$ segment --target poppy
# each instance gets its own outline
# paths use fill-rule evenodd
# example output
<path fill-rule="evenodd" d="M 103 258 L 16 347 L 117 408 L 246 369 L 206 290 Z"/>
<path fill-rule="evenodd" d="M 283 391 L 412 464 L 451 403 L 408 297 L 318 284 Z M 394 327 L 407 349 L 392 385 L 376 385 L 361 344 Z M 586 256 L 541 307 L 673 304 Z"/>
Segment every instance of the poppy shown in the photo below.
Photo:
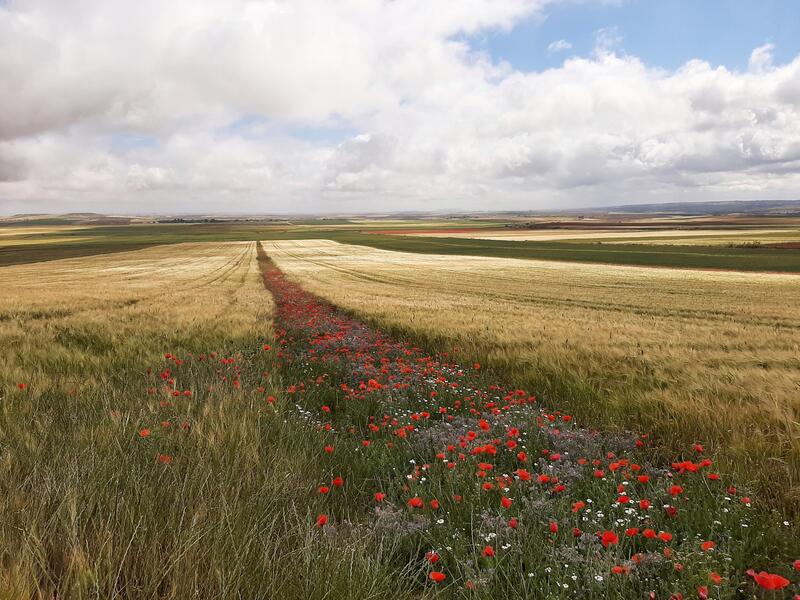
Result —
<path fill-rule="evenodd" d="M 601 536 L 601 541 L 602 545 L 606 548 L 610 545 L 616 545 L 619 540 L 618 535 L 612 531 L 604 531 Z"/>
<path fill-rule="evenodd" d="M 377 492 L 374 494 L 374 498 L 376 502 L 381 502 L 385 499 L 386 495 L 385 493 L 381 492 Z"/>
<path fill-rule="evenodd" d="M 511 507 L 513 502 L 510 498 L 504 496 L 504 497 L 501 498 L 501 503 L 503 507 L 507 509 Z"/>
<path fill-rule="evenodd" d="M 484 547 L 483 551 L 483 555 L 487 557 L 494 557 L 495 555 L 495 551 L 493 547 L 488 545 Z"/>
<path fill-rule="evenodd" d="M 752 575 L 757 584 L 764 589 L 772 591 L 777 590 L 781 590 L 790 584 L 789 580 L 777 574 L 773 574 L 763 571 Z"/>
<path fill-rule="evenodd" d="M 446 574 L 442 572 L 436 571 L 432 571 L 429 576 L 429 577 L 433 582 L 438 584 L 439 583 L 443 582 L 446 578 Z"/>
<path fill-rule="evenodd" d="M 714 548 L 715 546 L 715 542 L 711 541 L 704 541 L 701 545 L 701 549 L 706 552 Z"/>
<path fill-rule="evenodd" d="M 151 434 L 151 430 L 146 428 L 143 429 L 139 431 L 139 436 L 143 438 L 148 438 Z"/>
<path fill-rule="evenodd" d="M 611 568 L 612 573 L 617 574 L 625 574 L 629 573 L 630 569 L 628 567 L 617 565 L 616 565 Z"/>
<path fill-rule="evenodd" d="M 421 508 L 425 505 L 424 504 L 423 500 L 419 497 L 413 497 L 408 500 L 408 505 L 413 508 Z"/>
<path fill-rule="evenodd" d="M 317 517 L 316 522 L 316 526 L 320 528 L 324 526 L 328 523 L 328 518 L 325 514 L 321 514 Z"/>

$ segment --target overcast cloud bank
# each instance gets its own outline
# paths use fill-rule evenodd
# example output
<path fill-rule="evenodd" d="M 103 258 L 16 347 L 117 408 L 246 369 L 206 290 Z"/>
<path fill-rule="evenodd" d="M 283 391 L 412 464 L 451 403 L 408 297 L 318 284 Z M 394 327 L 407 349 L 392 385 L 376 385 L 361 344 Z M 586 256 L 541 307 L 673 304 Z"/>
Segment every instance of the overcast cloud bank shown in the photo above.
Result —
<path fill-rule="evenodd" d="M 800 180 L 800 56 L 787 64 L 774 64 L 770 43 L 753 50 L 747 71 L 737 72 L 694 59 L 673 72 L 654 68 L 627 54 L 612 30 L 600 32 L 592 56 L 572 56 L 566 40 L 553 47 L 565 57 L 560 67 L 540 72 L 520 72 L 473 49 L 469 37 L 512 27 L 520 20 L 547 13 L 545 0 L 372 1 L 73 0 L 11 0 L 0 9 L 0 212 L 65 212 L 73 210 L 116 212 L 188 211 L 335 212 L 455 208 L 488 210 L 600 205 L 671 200 L 797 197 Z"/>

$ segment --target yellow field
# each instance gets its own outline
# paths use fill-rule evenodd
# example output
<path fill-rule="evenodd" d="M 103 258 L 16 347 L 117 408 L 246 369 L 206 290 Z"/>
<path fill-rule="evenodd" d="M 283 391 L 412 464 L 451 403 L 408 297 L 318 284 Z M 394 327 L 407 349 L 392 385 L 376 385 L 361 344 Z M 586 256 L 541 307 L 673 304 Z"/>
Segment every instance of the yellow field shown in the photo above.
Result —
<path fill-rule="evenodd" d="M 565 406 L 589 422 L 642 428 L 659 436 L 669 446 L 698 440 L 711 445 L 740 476 L 758 478 L 766 489 L 800 495 L 800 304 L 796 300 L 800 287 L 799 276 L 661 269 L 523 260 L 407 254 L 339 244 L 324 240 L 263 242 L 266 251 L 285 272 L 309 290 L 392 329 L 435 344 L 460 348 L 465 358 L 483 357 L 503 372 L 548 393 L 559 406 Z"/>
<path fill-rule="evenodd" d="M 597 241 L 605 243 L 635 243 L 681 245 L 723 245 L 750 243 L 766 243 L 800 242 L 800 229 L 765 229 L 755 228 L 744 230 L 703 229 L 647 230 L 632 230 L 604 229 L 580 230 L 576 229 L 552 230 L 525 230 L 456 232 L 452 233 L 443 232 L 425 233 L 416 232 L 403 234 L 408 236 L 491 240 L 504 241 Z"/>

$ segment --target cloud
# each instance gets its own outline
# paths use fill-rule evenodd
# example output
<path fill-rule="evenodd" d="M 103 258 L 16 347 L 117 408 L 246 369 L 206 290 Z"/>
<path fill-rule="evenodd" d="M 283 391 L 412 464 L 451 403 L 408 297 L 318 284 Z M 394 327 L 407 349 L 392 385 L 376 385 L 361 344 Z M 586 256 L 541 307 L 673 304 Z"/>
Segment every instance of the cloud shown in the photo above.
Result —
<path fill-rule="evenodd" d="M 572 44 L 566 40 L 562 39 L 550 43 L 547 47 L 547 52 L 551 54 L 568 50 L 572 48 Z"/>
<path fill-rule="evenodd" d="M 750 56 L 748 66 L 751 71 L 759 73 L 768 70 L 772 67 L 773 55 L 772 55 L 775 45 L 771 43 L 767 43 L 753 50 Z"/>
<path fill-rule="evenodd" d="M 0 212 L 91 210 L 114 212 L 189 211 L 296 212 L 440 208 L 501 209 L 691 198 L 794 195 L 800 179 L 800 59 L 775 65 L 770 44 L 754 49 L 747 72 L 737 72 L 694 59 L 673 72 L 655 68 L 619 51 L 619 34 L 613 29 L 598 31 L 595 52 L 541 72 L 522 72 L 505 63 L 496 63 L 463 40 L 476 33 L 505 30 L 547 8 L 546 0 L 467 0 L 460 2 L 409 0 L 260 0 L 141 0 L 134 3 L 120 0 L 12 0 L 0 9 Z M 561 39 L 550 46 L 562 50 L 569 43 Z"/>

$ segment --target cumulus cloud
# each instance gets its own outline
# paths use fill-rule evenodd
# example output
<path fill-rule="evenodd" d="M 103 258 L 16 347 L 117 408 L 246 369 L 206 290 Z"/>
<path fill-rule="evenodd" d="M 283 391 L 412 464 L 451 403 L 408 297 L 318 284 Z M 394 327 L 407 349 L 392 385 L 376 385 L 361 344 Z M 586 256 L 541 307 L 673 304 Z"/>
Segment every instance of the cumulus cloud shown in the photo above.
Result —
<path fill-rule="evenodd" d="M 438 208 L 503 209 L 664 199 L 746 197 L 792 194 L 800 178 L 800 59 L 775 65 L 770 44 L 754 49 L 746 73 L 693 60 L 670 73 L 619 51 L 620 37 L 614 29 L 598 31 L 595 52 L 541 72 L 520 72 L 469 47 L 467 36 L 494 30 L 509 30 L 519 21 L 546 10 L 547 0 L 466 0 L 462 2 L 410 0 L 352 0 L 334 3 L 323 0 L 75 0 L 10 0 L 0 10 L 0 212 L 99 209 L 110 212 L 182 211 L 270 212 L 388 210 Z M 561 39 L 550 47 L 566 50 L 569 43 Z"/>

